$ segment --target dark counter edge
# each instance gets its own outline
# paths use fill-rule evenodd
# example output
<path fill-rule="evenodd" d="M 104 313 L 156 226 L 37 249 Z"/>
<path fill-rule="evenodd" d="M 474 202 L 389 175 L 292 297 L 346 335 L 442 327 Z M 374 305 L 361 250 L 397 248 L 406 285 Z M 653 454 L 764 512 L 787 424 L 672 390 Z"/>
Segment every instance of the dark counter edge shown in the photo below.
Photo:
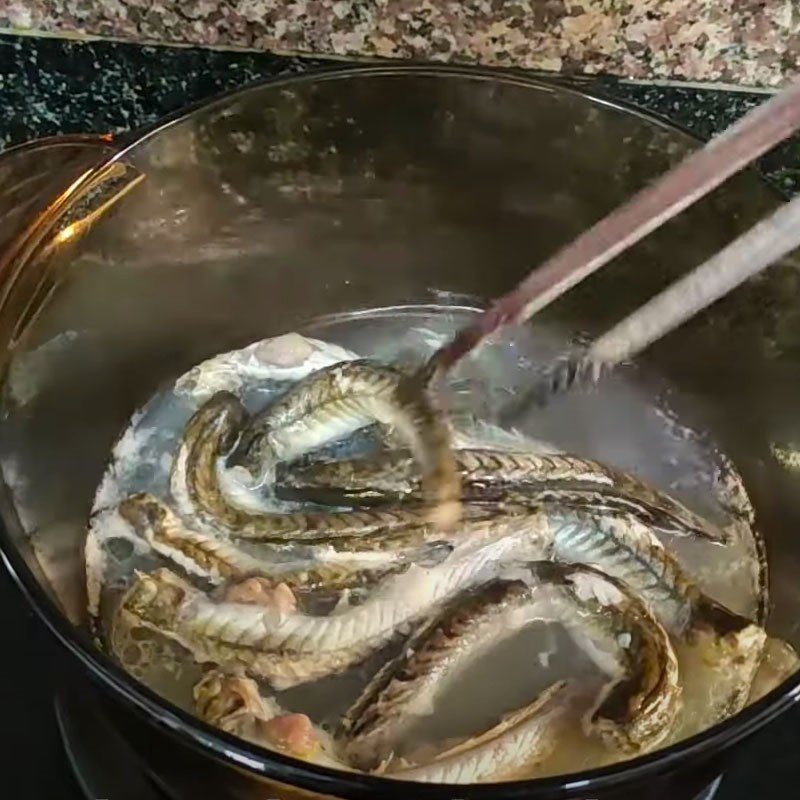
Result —
<path fill-rule="evenodd" d="M 137 128 L 188 105 L 257 80 L 306 71 L 310 68 L 341 66 L 344 62 L 329 59 L 159 46 L 147 46 L 105 41 L 85 41 L 0 34 L 0 149 L 35 138 L 62 133 L 119 132 Z M 623 101 L 664 117 L 706 140 L 766 98 L 764 93 L 705 88 L 630 84 L 611 77 L 581 78 L 546 76 L 548 80 L 564 83 L 613 100 Z M 800 186 L 800 139 L 792 140 L 761 160 L 761 170 L 783 193 L 795 193 Z"/>

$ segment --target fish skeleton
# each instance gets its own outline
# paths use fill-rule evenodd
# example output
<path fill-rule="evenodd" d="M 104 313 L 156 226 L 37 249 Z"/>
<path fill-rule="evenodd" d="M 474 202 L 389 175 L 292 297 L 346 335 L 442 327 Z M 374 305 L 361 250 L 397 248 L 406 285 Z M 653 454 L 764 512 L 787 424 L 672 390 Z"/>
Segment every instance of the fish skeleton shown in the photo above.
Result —
<path fill-rule="evenodd" d="M 434 407 L 423 384 L 418 380 L 395 369 L 365 360 L 356 360 L 338 363 L 310 375 L 245 423 L 231 461 L 244 465 L 254 476 L 262 478 L 271 471 L 277 461 L 288 461 L 330 442 L 338 440 L 375 421 L 391 428 L 409 447 L 422 475 L 422 490 L 434 522 L 444 528 L 453 526 L 459 519 L 460 485 L 451 450 L 451 433 L 444 416 Z"/>
<path fill-rule="evenodd" d="M 599 516 L 575 509 L 548 507 L 544 514 L 549 526 L 550 556 L 562 562 L 590 564 L 623 582 L 651 608 L 659 620 L 672 635 L 702 652 L 702 660 L 709 668 L 735 672 L 738 678 L 729 703 L 730 713 L 735 713 L 744 706 L 766 642 L 766 634 L 761 626 L 728 609 L 705 594 L 649 528 L 629 515 Z"/>
<path fill-rule="evenodd" d="M 564 682 L 558 682 L 541 693 L 533 703 L 507 717 L 490 730 L 442 753 L 433 762 L 407 767 L 390 766 L 382 772 L 386 777 L 412 781 L 464 784 L 489 780 L 500 780 L 505 773 L 532 766 L 552 753 L 558 741 L 557 734 L 569 711 L 569 696 Z M 248 678 L 212 669 L 194 688 L 195 705 L 201 718 L 225 731 L 264 747 L 282 750 L 298 758 L 345 771 L 352 771 L 352 767 L 339 752 L 327 734 L 303 715 L 287 714 L 275 701 L 260 694 L 256 683 Z"/>
<path fill-rule="evenodd" d="M 347 511 L 278 513 L 263 511 L 247 511 L 231 503 L 221 489 L 217 468 L 219 458 L 229 451 L 240 430 L 247 413 L 238 398 L 227 392 L 219 392 L 207 401 L 190 419 L 173 463 L 170 482 L 171 493 L 182 515 L 195 518 L 206 528 L 234 538 L 302 544 L 336 544 L 337 549 L 353 550 L 395 549 L 417 545 L 433 537 L 439 538 L 437 527 L 430 519 L 430 508 L 424 505 Z M 493 513 L 489 505 L 481 504 L 465 510 L 467 518 L 485 518 Z"/>
<path fill-rule="evenodd" d="M 523 573 L 523 578 L 499 578 L 454 599 L 419 628 L 405 644 L 402 653 L 379 672 L 342 719 L 341 735 L 349 763 L 362 768 L 373 768 L 393 753 L 399 740 L 432 706 L 441 689 L 471 662 L 533 621 L 560 622 L 611 677 L 583 720 L 587 733 L 598 735 L 613 748 L 633 754 L 654 748 L 667 737 L 681 704 L 677 662 L 667 634 L 648 609 L 620 583 L 590 567 L 538 562 L 519 566 L 514 573 Z"/>
<path fill-rule="evenodd" d="M 529 705 L 508 715 L 496 726 L 441 753 L 433 760 L 420 765 L 398 767 L 390 763 L 381 773 L 386 777 L 409 781 L 452 784 L 469 784 L 488 781 L 497 782 L 516 775 L 523 769 L 529 771 L 553 752 L 558 744 L 560 731 L 567 720 L 570 708 L 568 686 L 565 682 L 557 682 L 546 689 Z"/>
<path fill-rule="evenodd" d="M 519 548 L 519 541 L 511 534 L 461 551 L 456 550 L 441 564 L 428 568 L 414 565 L 403 573 L 389 577 L 359 605 L 335 611 L 326 616 L 282 612 L 276 609 L 241 603 L 216 602 L 165 567 L 150 573 L 137 573 L 120 606 L 120 616 L 176 640 L 189 650 L 197 661 L 244 668 L 252 675 L 269 680 L 275 688 L 284 688 L 339 672 L 361 661 L 437 604 L 490 576 L 502 560 Z M 524 523 L 543 525 L 541 521 L 528 518 Z"/>
<path fill-rule="evenodd" d="M 626 507 L 649 524 L 671 534 L 682 535 L 694 534 L 718 542 L 726 541 L 726 532 L 693 512 L 681 503 L 636 476 L 594 460 L 567 454 L 502 451 L 470 448 L 454 450 L 455 464 L 460 474 L 464 499 L 484 499 L 496 497 L 509 490 L 523 490 L 534 495 L 549 488 L 573 491 L 576 495 L 589 492 L 615 506 Z M 363 505 L 418 498 L 420 490 L 420 478 L 413 459 L 407 451 L 396 450 L 368 459 L 321 460 L 299 465 L 283 466 L 277 473 L 276 488 L 279 495 L 288 498 L 331 504 L 356 504 Z"/>
<path fill-rule="evenodd" d="M 123 500 L 118 507 L 119 513 L 156 552 L 182 568 L 186 573 L 203 579 L 213 584 L 254 576 L 262 576 L 276 582 L 284 583 L 293 590 L 335 590 L 372 586 L 389 575 L 407 570 L 414 563 L 442 557 L 444 550 L 440 553 L 435 545 L 379 563 L 371 564 L 357 561 L 316 559 L 312 562 L 291 564 L 270 562 L 254 557 L 226 540 L 190 529 L 182 521 L 163 501 L 148 493 L 138 493 Z"/>

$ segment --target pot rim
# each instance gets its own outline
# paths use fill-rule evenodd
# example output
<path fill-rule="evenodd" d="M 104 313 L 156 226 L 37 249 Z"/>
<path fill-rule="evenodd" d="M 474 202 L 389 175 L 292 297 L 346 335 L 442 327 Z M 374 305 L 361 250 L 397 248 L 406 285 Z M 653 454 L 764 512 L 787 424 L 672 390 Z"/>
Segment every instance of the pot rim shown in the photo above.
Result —
<path fill-rule="evenodd" d="M 32 607 L 56 637 L 102 685 L 168 733 L 198 751 L 263 778 L 314 792 L 350 798 L 383 798 L 400 800 L 412 796 L 418 800 L 498 800 L 521 800 L 535 796 L 541 800 L 576 797 L 673 772 L 693 759 L 699 764 L 749 736 L 800 699 L 800 671 L 737 714 L 701 732 L 653 752 L 607 766 L 564 775 L 498 783 L 461 785 L 417 783 L 342 771 L 316 765 L 253 745 L 216 728 L 169 702 L 128 674 L 93 642 L 86 632 L 73 625 L 38 581 L 14 543 L 5 524 L 0 522 L 0 558 Z M 127 157 L 137 146 L 192 116 L 195 112 L 221 106 L 234 98 L 265 88 L 365 76 L 370 77 L 413 75 L 435 78 L 447 77 L 499 82 L 544 91 L 565 93 L 628 114 L 698 141 L 688 130 L 655 113 L 649 113 L 623 101 L 585 91 L 573 81 L 529 76 L 514 70 L 406 63 L 402 64 L 371 64 L 313 68 L 299 74 L 266 78 L 190 105 L 114 141 L 119 150 L 97 164 L 95 171 Z M 29 146 L 30 142 L 5 151 L 10 152 Z"/>

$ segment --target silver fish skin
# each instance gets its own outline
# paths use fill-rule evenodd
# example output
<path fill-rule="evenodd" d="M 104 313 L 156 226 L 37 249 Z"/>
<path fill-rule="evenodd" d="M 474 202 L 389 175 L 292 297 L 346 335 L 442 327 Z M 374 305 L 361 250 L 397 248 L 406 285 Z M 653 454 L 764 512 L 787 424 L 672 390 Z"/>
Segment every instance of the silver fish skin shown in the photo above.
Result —
<path fill-rule="evenodd" d="M 577 496 L 587 493 L 616 507 L 622 507 L 639 516 L 648 524 L 673 535 L 694 535 L 722 543 L 728 539 L 725 531 L 696 514 L 678 501 L 634 475 L 594 460 L 569 454 L 499 451 L 484 449 L 456 449 L 453 455 L 461 477 L 463 498 L 469 500 L 494 499 L 509 491 L 524 491 L 535 497 L 539 491 L 571 491 Z M 410 453 L 395 450 L 371 459 L 359 458 L 334 461 L 319 461 L 284 467 L 278 470 L 276 491 L 283 497 L 323 503 L 370 505 L 416 498 L 419 492 L 419 476 Z"/>
<path fill-rule="evenodd" d="M 424 383 L 393 368 L 365 360 L 354 360 L 332 365 L 303 379 L 283 396 L 257 414 L 244 425 L 240 438 L 230 462 L 245 466 L 254 476 L 263 480 L 279 461 L 288 461 L 333 441 L 339 440 L 368 424 L 378 422 L 392 429 L 409 446 L 421 474 L 424 499 L 430 503 L 434 521 L 443 528 L 452 527 L 459 520 L 460 482 L 451 451 L 451 433 L 443 414 L 433 405 Z"/>
<path fill-rule="evenodd" d="M 442 688 L 463 670 L 466 665 L 534 621 L 560 622 L 610 677 L 583 721 L 588 734 L 598 734 L 612 749 L 630 753 L 644 752 L 660 744 L 670 731 L 681 705 L 677 661 L 667 634 L 648 609 L 618 582 L 589 567 L 540 562 L 518 565 L 513 572 L 525 577 L 496 579 L 467 594 L 458 596 L 419 628 L 404 646 L 404 651 L 377 674 L 342 720 L 340 738 L 345 741 L 348 760 L 356 766 L 370 769 L 388 758 L 418 717 L 428 714 Z"/>
<path fill-rule="evenodd" d="M 208 400 L 190 419 L 173 463 L 170 484 L 171 493 L 182 516 L 195 519 L 206 529 L 234 538 L 304 544 L 332 544 L 338 549 L 350 551 L 384 549 L 396 550 L 416 546 L 440 537 L 437 525 L 431 518 L 431 508 L 424 505 L 349 511 L 277 513 L 245 510 L 231 503 L 222 491 L 217 470 L 219 458 L 228 451 L 238 435 L 247 414 L 238 398 L 227 392 L 219 392 Z M 487 505 L 476 505 L 467 510 L 468 518 L 485 518 L 493 513 Z"/>

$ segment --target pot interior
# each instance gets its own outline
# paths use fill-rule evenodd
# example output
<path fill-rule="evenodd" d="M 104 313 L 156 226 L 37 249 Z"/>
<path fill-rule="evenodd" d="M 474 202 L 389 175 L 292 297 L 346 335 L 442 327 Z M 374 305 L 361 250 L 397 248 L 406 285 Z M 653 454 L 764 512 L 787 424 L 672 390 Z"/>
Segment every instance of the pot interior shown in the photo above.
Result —
<path fill-rule="evenodd" d="M 372 69 L 262 85 L 218 100 L 146 135 L 118 156 L 89 189 L 77 191 L 43 221 L 36 245 L 20 255 L 4 289 L 0 323 L 8 350 L 0 454 L 6 490 L 3 517 L 12 541 L 25 556 L 34 575 L 85 637 L 86 624 L 82 548 L 90 506 L 116 440 L 133 413 L 159 388 L 205 358 L 298 328 L 344 340 L 351 334 L 341 314 L 408 305 L 475 308 L 506 291 L 536 265 L 697 146 L 693 139 L 665 124 L 565 89 L 509 77 L 446 70 Z M 795 531 L 800 519 L 800 431 L 795 405 L 800 394 L 800 282 L 791 258 L 740 289 L 645 353 L 623 381 L 669 400 L 670 414 L 732 460 L 755 507 L 769 562 L 769 633 L 800 646 L 800 592 L 796 578 L 800 547 Z M 752 171 L 733 179 L 537 316 L 533 326 L 516 334 L 538 340 L 556 330 L 562 343 L 601 332 L 669 282 L 697 265 L 776 205 L 778 199 Z M 566 410 L 547 434 L 584 432 L 576 441 L 592 441 L 586 398 Z M 636 461 L 635 430 L 618 434 L 618 459 Z M 523 432 L 541 437 L 543 424 L 535 409 L 518 422 Z"/>

